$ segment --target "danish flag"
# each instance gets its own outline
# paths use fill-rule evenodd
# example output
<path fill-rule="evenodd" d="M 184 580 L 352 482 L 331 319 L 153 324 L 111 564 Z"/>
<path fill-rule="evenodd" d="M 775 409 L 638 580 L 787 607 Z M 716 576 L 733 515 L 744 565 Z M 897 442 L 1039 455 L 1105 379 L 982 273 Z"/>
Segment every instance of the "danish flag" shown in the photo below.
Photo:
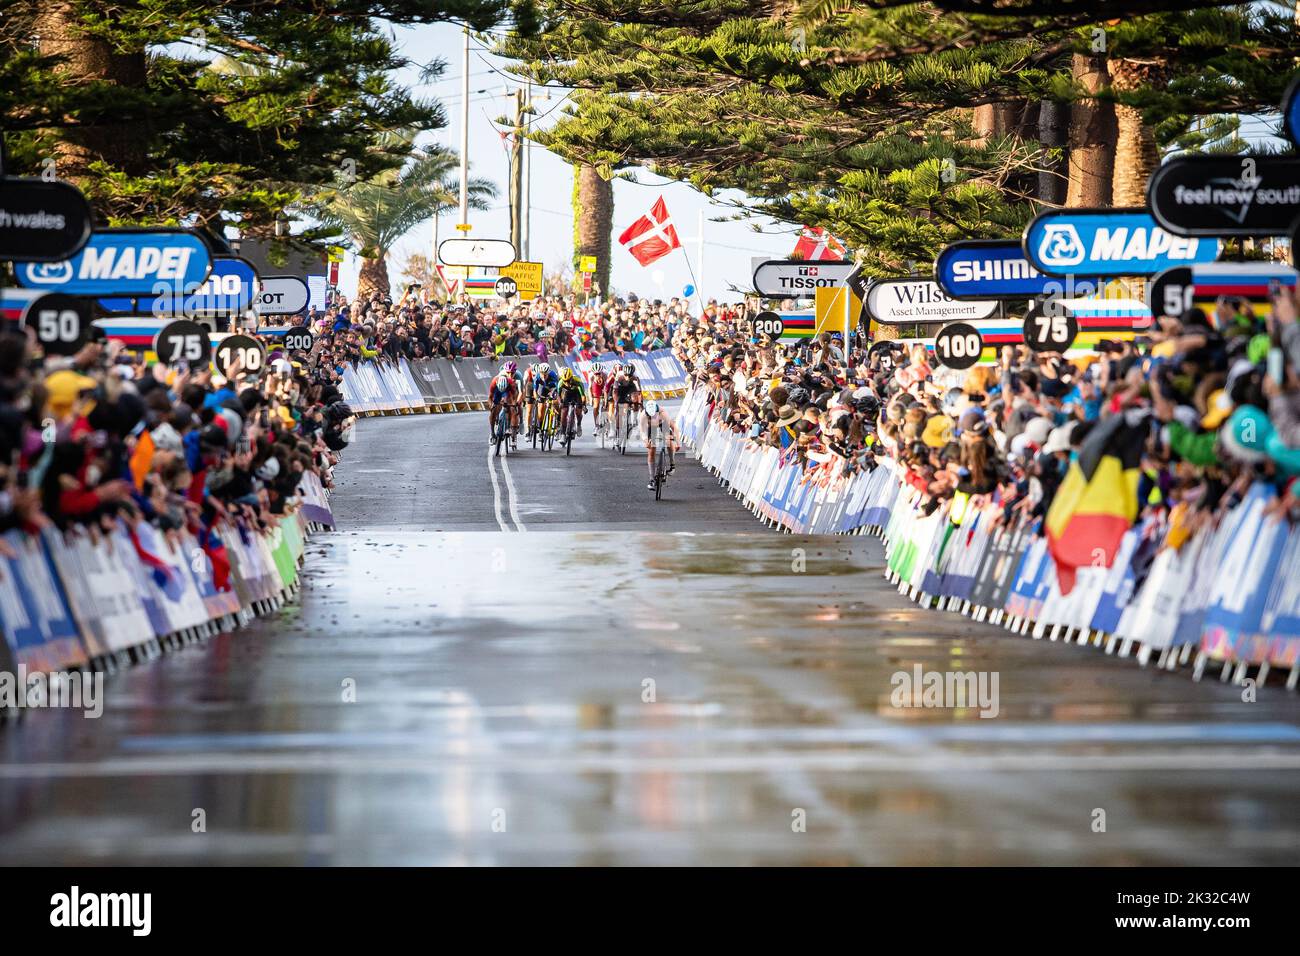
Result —
<path fill-rule="evenodd" d="M 640 217 L 619 236 L 619 241 L 639 262 L 644 268 L 676 249 L 681 248 L 681 244 L 666 207 L 666 203 L 661 195 L 654 204 L 649 214 Z"/>
<path fill-rule="evenodd" d="M 820 227 L 809 227 L 805 226 L 789 258 L 810 261 L 838 261 L 844 259 L 847 250 L 835 237 Z"/>

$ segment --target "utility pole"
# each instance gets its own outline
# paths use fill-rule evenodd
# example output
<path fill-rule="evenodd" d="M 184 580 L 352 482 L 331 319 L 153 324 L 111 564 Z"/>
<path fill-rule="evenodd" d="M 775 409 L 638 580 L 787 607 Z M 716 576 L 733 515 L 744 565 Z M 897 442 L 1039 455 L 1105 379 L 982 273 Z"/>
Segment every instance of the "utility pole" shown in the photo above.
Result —
<path fill-rule="evenodd" d="M 470 33 L 467 23 L 463 29 L 463 53 L 461 87 L 462 113 L 460 156 L 459 211 L 461 231 L 466 233 L 468 224 L 468 181 L 469 115 Z"/>
<path fill-rule="evenodd" d="M 525 92 L 522 87 L 515 90 L 515 119 L 510 159 L 509 202 L 511 215 L 510 220 L 511 233 L 510 239 L 517 253 L 522 249 L 522 175 L 523 153 L 523 121 L 525 105 Z"/>
<path fill-rule="evenodd" d="M 522 148 L 522 164 L 523 190 L 521 215 L 522 221 L 522 243 L 520 258 L 525 261 L 530 260 L 530 224 L 531 160 L 532 145 L 527 135 L 530 130 L 532 110 L 531 89 L 531 80 L 526 85 L 525 103 L 528 114 L 524 122 L 524 132 Z"/>

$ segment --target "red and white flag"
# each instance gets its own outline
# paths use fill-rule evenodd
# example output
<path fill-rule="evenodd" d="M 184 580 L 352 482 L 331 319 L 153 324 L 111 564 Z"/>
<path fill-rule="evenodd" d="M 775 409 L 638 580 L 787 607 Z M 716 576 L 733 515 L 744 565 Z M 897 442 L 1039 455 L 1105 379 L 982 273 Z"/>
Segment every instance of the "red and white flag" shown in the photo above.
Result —
<path fill-rule="evenodd" d="M 619 236 L 619 241 L 644 267 L 649 265 L 676 249 L 681 248 L 681 244 L 666 207 L 666 203 L 661 195 L 654 204 L 649 214 L 639 218 Z"/>
<path fill-rule="evenodd" d="M 820 227 L 809 227 L 805 226 L 789 258 L 810 261 L 839 261 L 845 258 L 847 250 L 835 237 Z"/>

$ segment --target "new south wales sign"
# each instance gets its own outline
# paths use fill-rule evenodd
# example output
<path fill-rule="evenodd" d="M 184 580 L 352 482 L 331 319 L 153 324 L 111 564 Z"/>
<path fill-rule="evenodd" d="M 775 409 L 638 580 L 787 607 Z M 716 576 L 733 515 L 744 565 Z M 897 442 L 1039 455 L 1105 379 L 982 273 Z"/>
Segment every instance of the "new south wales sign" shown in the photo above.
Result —
<path fill-rule="evenodd" d="M 81 251 L 91 235 L 92 217 L 89 205 L 79 190 L 67 183 L 31 178 L 0 178 L 0 260 L 21 259 L 27 261 L 48 262 L 66 259 Z"/>
<path fill-rule="evenodd" d="M 1174 266 L 1214 261 L 1220 253 L 1221 245 L 1217 239 L 1174 236 L 1162 228 L 1147 211 L 1140 209 L 1061 209 L 1042 213 L 1029 223 L 1023 236 L 1023 251 L 1030 263 L 1042 273 L 1059 276 L 1082 275 L 1099 277 L 1151 275 Z"/>
<path fill-rule="evenodd" d="M 1247 236 L 1264 237 L 1289 235 L 1292 226 L 1300 216 L 1300 158 L 1292 156 L 1188 156 L 1167 161 L 1153 174 L 1148 185 L 1148 205 L 1156 221 L 1170 233 L 1181 236 Z"/>

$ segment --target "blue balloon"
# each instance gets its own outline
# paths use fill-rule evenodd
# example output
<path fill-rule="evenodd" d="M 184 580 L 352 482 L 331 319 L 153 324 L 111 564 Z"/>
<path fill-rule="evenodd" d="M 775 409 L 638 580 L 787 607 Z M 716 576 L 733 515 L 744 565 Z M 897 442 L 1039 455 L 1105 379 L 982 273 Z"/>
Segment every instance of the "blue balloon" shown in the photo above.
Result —
<path fill-rule="evenodd" d="M 689 297 L 695 293 L 695 287 L 691 284 L 686 284 L 683 290 L 683 296 Z"/>

